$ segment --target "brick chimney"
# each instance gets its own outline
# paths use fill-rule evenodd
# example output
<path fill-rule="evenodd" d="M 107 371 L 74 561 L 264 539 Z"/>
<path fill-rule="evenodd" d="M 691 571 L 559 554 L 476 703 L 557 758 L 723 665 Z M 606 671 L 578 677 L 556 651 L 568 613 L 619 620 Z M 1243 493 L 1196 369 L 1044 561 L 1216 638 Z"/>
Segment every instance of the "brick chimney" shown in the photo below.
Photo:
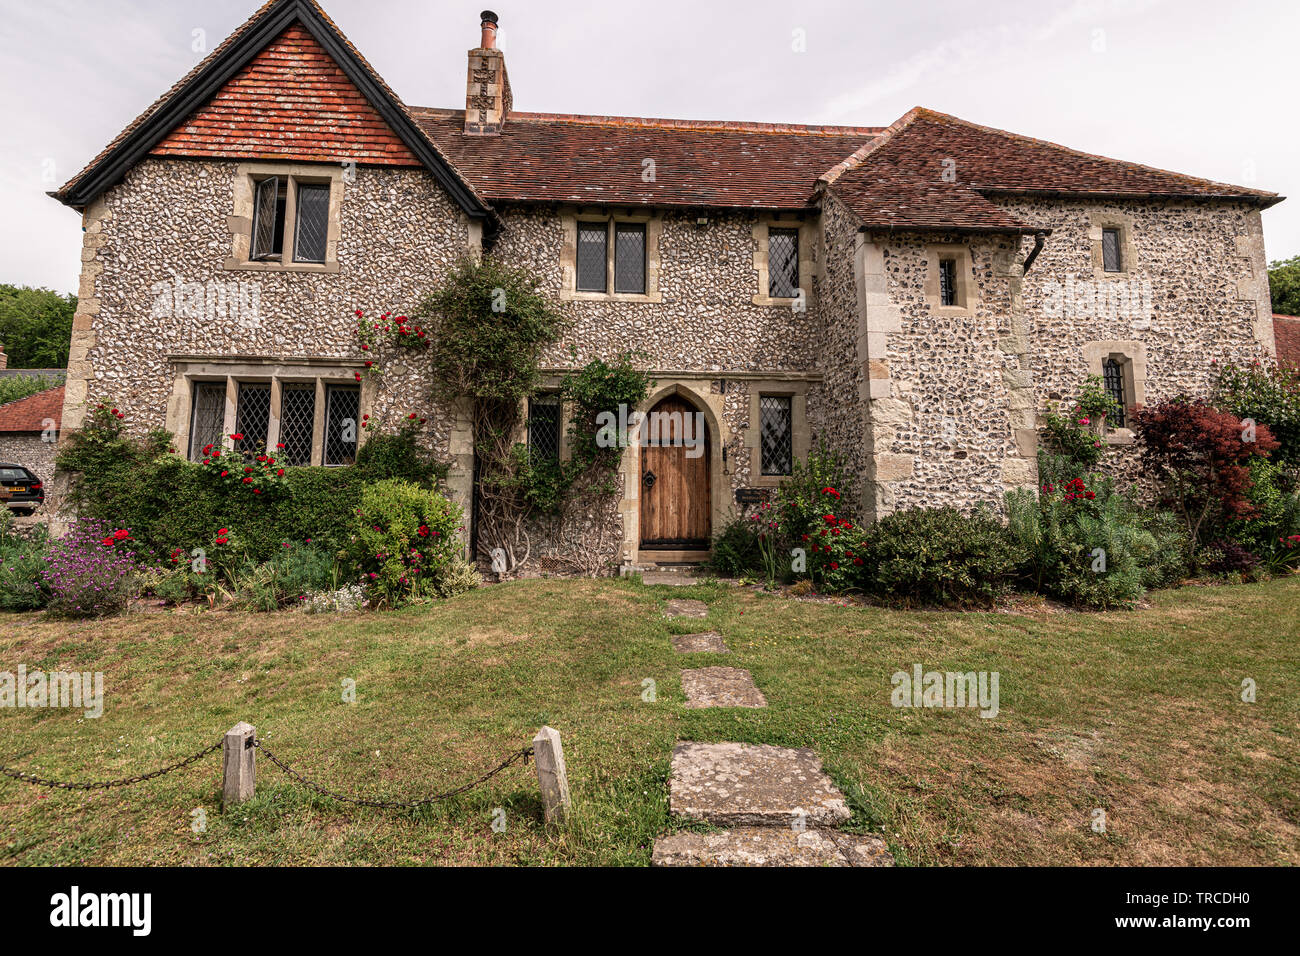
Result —
<path fill-rule="evenodd" d="M 498 135 L 512 107 L 512 96 L 503 54 L 496 46 L 498 16 L 491 11 L 483 11 L 481 15 L 481 42 L 479 47 L 469 51 L 467 89 L 464 129 L 465 135 Z"/>

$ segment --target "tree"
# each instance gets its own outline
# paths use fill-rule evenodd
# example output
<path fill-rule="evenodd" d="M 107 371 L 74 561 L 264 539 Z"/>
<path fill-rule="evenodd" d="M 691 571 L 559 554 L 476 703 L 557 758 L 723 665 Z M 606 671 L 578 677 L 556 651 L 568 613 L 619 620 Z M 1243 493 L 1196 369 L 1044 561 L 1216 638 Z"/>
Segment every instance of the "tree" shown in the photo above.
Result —
<path fill-rule="evenodd" d="M 8 366 L 14 368 L 63 368 L 67 365 L 73 317 L 77 306 L 77 297 L 70 295 L 61 295 L 48 289 L 0 284 L 0 341 L 8 357 Z"/>
<path fill-rule="evenodd" d="M 1254 459 L 1267 459 L 1279 446 L 1266 425 L 1244 421 L 1230 412 L 1220 411 L 1204 401 L 1181 397 L 1136 411 L 1132 420 L 1140 443 L 1142 470 L 1159 488 L 1163 504 L 1176 512 L 1184 521 L 1193 550 L 1226 520 L 1255 518 L 1257 511 L 1247 496 L 1252 487 L 1249 465 Z"/>
<path fill-rule="evenodd" d="M 1300 315 L 1300 255 L 1290 259 L 1270 263 L 1269 280 L 1273 313 L 1287 315 Z"/>

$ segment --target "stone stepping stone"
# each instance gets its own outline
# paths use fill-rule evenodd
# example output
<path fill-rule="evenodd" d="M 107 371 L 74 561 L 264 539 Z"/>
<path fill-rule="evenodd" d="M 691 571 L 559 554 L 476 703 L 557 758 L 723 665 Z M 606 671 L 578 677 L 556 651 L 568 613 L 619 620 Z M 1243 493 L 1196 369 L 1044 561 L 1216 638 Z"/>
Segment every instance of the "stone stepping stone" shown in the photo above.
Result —
<path fill-rule="evenodd" d="M 725 654 L 730 652 L 724 642 L 722 635 L 715 630 L 701 633 L 678 635 L 673 635 L 672 642 L 675 650 L 681 653 L 712 653 Z"/>
<path fill-rule="evenodd" d="M 822 829 L 809 829 L 799 832 L 787 827 L 743 827 L 724 831 L 705 833 L 681 832 L 661 837 L 655 841 L 651 865 L 659 867 L 704 866 L 742 866 L 849 867 L 892 866 L 894 862 L 883 839 Z"/>
<path fill-rule="evenodd" d="M 667 602 L 665 616 L 672 618 L 682 617 L 699 618 L 705 618 L 708 613 L 708 606 L 704 601 L 685 599 L 675 599 Z"/>
<path fill-rule="evenodd" d="M 670 812 L 676 816 L 700 820 L 722 827 L 771 827 L 793 831 L 792 823 L 802 815 L 806 828 L 835 827 L 848 821 L 851 815 L 842 794 L 824 772 L 818 755 L 809 748 L 784 748 L 760 744 L 683 742 L 675 747 L 672 759 L 670 786 Z"/>
<path fill-rule="evenodd" d="M 698 578 L 683 573 L 668 571 L 647 571 L 642 573 L 642 583 L 646 585 L 658 585 L 681 586 L 693 585 L 698 582 Z"/>
<path fill-rule="evenodd" d="M 682 687 L 687 699 L 685 707 L 691 709 L 718 707 L 765 708 L 767 703 L 763 695 L 756 686 L 749 671 L 739 668 L 717 666 L 682 671 Z"/>

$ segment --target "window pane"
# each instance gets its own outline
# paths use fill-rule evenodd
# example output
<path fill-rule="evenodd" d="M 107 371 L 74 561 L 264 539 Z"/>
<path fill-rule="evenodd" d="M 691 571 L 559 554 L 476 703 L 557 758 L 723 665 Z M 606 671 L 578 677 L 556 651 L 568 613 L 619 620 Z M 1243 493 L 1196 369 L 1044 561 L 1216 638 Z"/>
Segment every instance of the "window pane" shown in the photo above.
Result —
<path fill-rule="evenodd" d="M 1119 405 L 1119 411 L 1111 416 L 1109 423 L 1115 427 L 1125 427 L 1126 415 L 1126 405 L 1123 370 L 1122 366 L 1115 359 L 1106 359 L 1103 363 L 1103 375 L 1106 392 Z"/>
<path fill-rule="evenodd" d="M 222 383 L 195 383 L 192 400 L 190 452 L 189 456 L 191 461 L 201 461 L 206 457 L 203 453 L 204 448 L 210 445 L 221 447 L 224 420 L 226 385 Z"/>
<path fill-rule="evenodd" d="M 236 451 L 258 453 L 265 449 L 268 431 L 270 407 L 271 388 L 270 384 L 251 384 L 241 383 L 239 387 L 235 433 L 243 435 L 243 440 L 235 442 Z"/>
<path fill-rule="evenodd" d="M 314 384 L 287 384 L 282 387 L 279 443 L 286 447 L 270 454 L 285 465 L 302 466 L 311 464 L 313 432 L 314 428 L 316 388 Z"/>
<path fill-rule="evenodd" d="M 606 292 L 607 287 L 607 223 L 578 223 L 577 274 L 576 282 L 578 291 Z"/>
<path fill-rule="evenodd" d="M 956 260 L 945 259 L 940 261 L 939 270 L 941 304 L 945 306 L 952 306 L 957 304 L 956 284 Z"/>
<path fill-rule="evenodd" d="M 557 396 L 540 396 L 529 401 L 528 440 L 530 459 L 534 461 L 558 461 L 560 456 L 560 448 L 561 404 Z"/>
<path fill-rule="evenodd" d="M 1103 266 L 1105 272 L 1122 272 L 1122 265 L 1119 230 L 1113 229 L 1104 229 L 1102 237 Z"/>
<path fill-rule="evenodd" d="M 329 185 L 308 185 L 298 184 L 297 191 L 298 198 L 296 224 L 295 261 L 324 263 L 326 256 L 330 189 Z"/>
<path fill-rule="evenodd" d="M 615 227 L 615 292 L 620 293 L 645 294 L 646 289 L 646 225 L 641 223 L 617 223 Z"/>
<path fill-rule="evenodd" d="M 250 256 L 253 260 L 266 258 L 278 251 L 277 247 L 278 237 L 282 232 L 282 215 L 279 211 L 280 178 L 272 177 L 257 183 L 256 190 L 254 218 Z"/>
<path fill-rule="evenodd" d="M 774 396 L 764 395 L 760 397 L 761 463 L 762 474 L 784 476 L 792 474 L 792 399 L 788 396 Z"/>
<path fill-rule="evenodd" d="M 769 229 L 769 296 L 776 298 L 792 298 L 797 296 L 799 285 L 798 262 L 798 229 Z"/>
<path fill-rule="evenodd" d="M 354 386 L 330 386 L 327 390 L 327 415 L 324 458 L 325 465 L 350 465 L 355 462 L 359 424 L 360 389 Z"/>

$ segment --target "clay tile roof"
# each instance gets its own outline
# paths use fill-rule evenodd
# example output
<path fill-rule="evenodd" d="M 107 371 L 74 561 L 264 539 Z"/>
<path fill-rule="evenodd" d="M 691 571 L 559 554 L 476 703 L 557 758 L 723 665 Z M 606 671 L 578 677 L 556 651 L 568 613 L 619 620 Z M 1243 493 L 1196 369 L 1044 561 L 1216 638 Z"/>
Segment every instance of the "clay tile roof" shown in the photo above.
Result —
<path fill-rule="evenodd" d="M 240 41 L 272 16 L 286 10 L 303 22 L 313 18 L 335 36 L 346 52 L 350 55 L 403 119 L 414 137 L 421 138 L 422 134 L 409 109 L 315 0 L 268 0 L 255 13 L 130 124 L 84 168 L 52 195 L 64 203 L 69 202 L 78 186 L 100 167 L 109 165 L 110 158 L 136 136 L 147 136 L 160 111 L 174 100 L 180 102 L 185 92 L 208 71 L 217 69 L 219 64 Z M 432 165 L 445 167 L 445 176 L 455 180 L 455 185 L 469 193 L 471 203 L 486 207 L 481 196 L 461 177 L 435 142 L 423 136 L 419 148 L 433 154 Z M 160 140 L 169 130 L 162 130 L 156 137 Z M 488 217 L 495 215 L 487 208 Z"/>
<path fill-rule="evenodd" d="M 53 420 L 56 430 L 60 425 L 64 399 L 64 386 L 59 386 L 4 405 L 0 405 L 0 433 L 27 432 L 39 432 L 45 429 L 47 420 Z"/>
<path fill-rule="evenodd" d="M 820 178 L 820 186 L 846 201 L 867 227 L 931 228 L 949 216 L 955 228 L 989 232 L 1007 228 L 1026 232 L 1031 228 L 984 198 L 997 195 L 1036 194 L 1081 197 L 1160 197 L 1198 199 L 1234 199 L 1268 207 L 1282 199 L 1277 194 L 1228 185 L 1090 154 L 961 120 L 956 117 L 917 107 L 846 160 L 830 168 Z"/>
<path fill-rule="evenodd" d="M 1300 369 L 1300 317 L 1274 314 L 1273 318 L 1278 360 L 1280 365 L 1288 365 L 1295 368 Z"/>
<path fill-rule="evenodd" d="M 493 201 L 783 209 L 805 209 L 814 202 L 814 185 L 819 173 L 883 132 L 877 127 L 832 127 L 510 112 L 499 136 L 464 136 L 462 111 L 411 108 L 417 122 L 483 196 Z M 645 160 L 653 160 L 653 181 L 644 181 Z"/>

